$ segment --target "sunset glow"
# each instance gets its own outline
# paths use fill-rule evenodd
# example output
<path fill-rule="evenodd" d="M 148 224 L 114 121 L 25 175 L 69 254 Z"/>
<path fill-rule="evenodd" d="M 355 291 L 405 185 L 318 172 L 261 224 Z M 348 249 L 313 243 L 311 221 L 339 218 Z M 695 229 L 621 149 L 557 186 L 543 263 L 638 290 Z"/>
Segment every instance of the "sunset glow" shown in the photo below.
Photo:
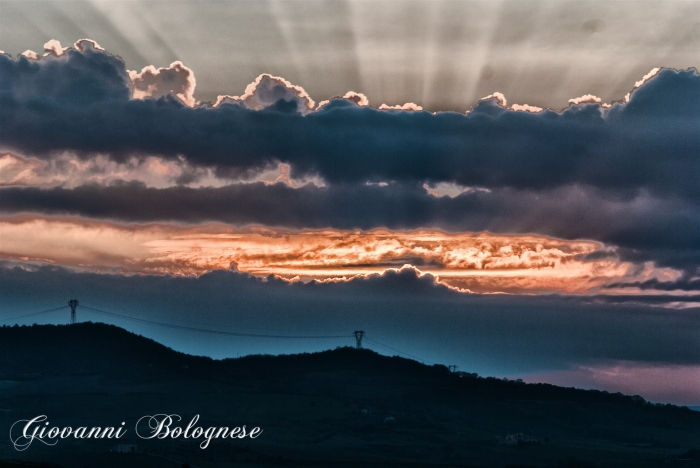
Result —
<path fill-rule="evenodd" d="M 129 225 L 71 219 L 19 217 L 0 220 L 0 256 L 6 260 L 39 261 L 94 271 L 115 271 L 130 274 L 160 274 L 197 275 L 217 269 L 234 269 L 262 276 L 273 274 L 287 279 L 322 280 L 372 274 L 407 265 L 432 274 L 446 284 L 467 292 L 545 293 L 560 292 L 583 294 L 601 292 L 601 287 L 611 283 L 656 280 L 673 282 L 680 274 L 670 268 L 656 268 L 651 264 L 640 266 L 618 260 L 601 242 L 560 240 L 536 235 L 499 235 L 487 233 L 450 233 L 428 230 L 402 232 L 380 229 L 368 231 L 297 231 L 257 227 L 240 229 L 218 224 L 185 227 L 167 224 Z M 603 255 L 588 257 L 593 252 Z"/>
<path fill-rule="evenodd" d="M 81 301 L 80 321 L 105 320 L 187 353 L 218 358 L 249 354 L 291 354 L 354 345 L 354 331 L 366 331 L 379 353 L 397 353 L 486 375 L 612 389 L 700 405 L 698 388 L 700 313 L 700 75 L 697 60 L 700 3 L 694 2 L 427 1 L 393 2 L 344 1 L 206 2 L 40 0 L 36 2 L 5 1 L 0 19 L 0 262 L 0 319 L 9 325 L 65 324 L 68 300 Z M 218 334 L 221 341 L 201 339 L 201 333 Z M 314 336 L 339 342 L 296 341 Z"/>

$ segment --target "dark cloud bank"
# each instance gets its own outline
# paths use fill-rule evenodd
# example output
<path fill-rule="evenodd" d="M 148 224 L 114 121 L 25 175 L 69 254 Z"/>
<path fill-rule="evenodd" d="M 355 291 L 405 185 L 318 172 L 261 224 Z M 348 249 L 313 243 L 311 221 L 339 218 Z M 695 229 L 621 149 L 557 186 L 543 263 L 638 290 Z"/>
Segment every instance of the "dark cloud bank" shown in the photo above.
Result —
<path fill-rule="evenodd" d="M 605 110 L 598 104 L 578 104 L 561 112 L 547 111 L 535 114 L 507 110 L 492 100 L 480 101 L 468 114 L 391 111 L 381 111 L 338 99 L 314 112 L 301 115 L 296 102 L 282 100 L 257 112 L 238 105 L 189 108 L 173 97 L 132 101 L 125 65 L 117 58 L 84 44 L 84 52 L 69 50 L 61 57 L 50 56 L 37 61 L 0 55 L 0 141 L 8 148 L 27 154 L 45 155 L 62 150 L 73 150 L 85 155 L 99 151 L 117 159 L 134 154 L 154 154 L 169 158 L 185 157 L 191 164 L 215 167 L 220 174 L 242 173 L 281 161 L 291 165 L 293 176 L 317 174 L 330 183 L 376 181 L 449 181 L 468 186 L 505 187 L 540 190 L 577 183 L 607 189 L 646 189 L 655 194 L 673 194 L 695 200 L 700 196 L 700 131 L 700 75 L 695 71 L 664 70 L 632 94 L 630 102 Z"/>
<path fill-rule="evenodd" d="M 237 225 L 252 223 L 297 228 L 374 228 L 411 229 L 420 227 L 511 233 L 532 232 L 564 238 L 589 238 L 611 243 L 625 259 L 644 260 L 684 268 L 689 278 L 700 263 L 700 80 L 697 71 L 664 70 L 631 94 L 630 102 L 606 109 L 598 104 L 577 104 L 561 112 L 547 111 L 535 114 L 504 109 L 493 100 L 480 101 L 469 114 L 396 111 L 381 111 L 339 99 L 315 111 L 301 114 L 293 93 L 280 89 L 280 94 L 293 100 L 281 100 L 259 111 L 236 104 L 190 108 L 175 98 L 132 100 L 128 77 L 122 60 L 83 43 L 83 52 L 68 50 L 62 57 L 49 56 L 37 61 L 0 55 L 0 146 L 25 154 L 46 158 L 65 149 L 85 157 L 102 152 L 117 160 L 134 155 L 152 154 L 171 159 L 184 157 L 191 165 L 213 167 L 220 176 L 236 176 L 281 162 L 290 163 L 293 176 L 318 175 L 329 184 L 324 189 L 310 185 L 294 189 L 284 185 L 236 184 L 221 188 L 192 189 L 179 187 L 158 190 L 127 182 L 110 186 L 84 186 L 73 189 L 3 188 L 0 192 L 0 211 L 66 214 L 140 222 L 163 220 L 185 222 L 220 221 Z M 470 192 L 454 198 L 428 196 L 421 184 L 442 182 L 489 188 L 491 192 Z M 366 181 L 393 181 L 387 186 L 365 185 Z"/>
<path fill-rule="evenodd" d="M 65 303 L 68 297 L 77 297 L 86 306 L 167 323 L 242 332 L 276 332 L 280 334 L 348 334 L 348 339 L 322 340 L 270 340 L 211 335 L 167 329 L 79 311 L 79 319 L 113 322 L 186 352 L 223 357 L 249 353 L 276 353 L 306 351 L 355 344 L 350 334 L 357 329 L 365 329 L 368 338 L 405 351 L 428 361 L 459 365 L 461 369 L 486 374 L 508 374 L 567 368 L 572 365 L 624 360 L 659 364 L 700 364 L 700 349 L 696 343 L 700 330 L 700 313 L 697 309 L 680 311 L 636 305 L 632 297 L 627 304 L 609 304 L 607 298 L 542 297 L 488 296 L 459 294 L 435 283 L 432 276 L 418 277 L 412 269 L 405 269 L 339 283 L 288 283 L 271 277 L 264 279 L 232 271 L 218 271 L 195 277 L 153 276 L 130 276 L 73 272 L 60 268 L 44 266 L 32 271 L 5 264 L 0 269 L 0 294 L 3 298 L 2 317 Z M 19 323 L 66 323 L 68 310 L 24 319 Z"/>
<path fill-rule="evenodd" d="M 56 215 L 75 215 L 132 222 L 169 221 L 194 223 L 216 221 L 238 225 L 254 224 L 301 229 L 305 228 L 368 229 L 383 227 L 394 229 L 436 228 L 451 231 L 483 231 L 509 233 L 538 233 L 566 239 L 592 238 L 620 247 L 620 254 L 635 260 L 655 260 L 661 264 L 684 267 L 695 265 L 700 259 L 700 211 L 691 202 L 675 197 L 657 199 L 643 193 L 627 194 L 581 187 L 566 187 L 543 191 L 503 189 L 465 193 L 453 198 L 431 196 L 422 186 L 401 184 L 377 185 L 336 184 L 326 187 L 317 187 L 311 184 L 296 189 L 281 183 L 267 185 L 262 183 L 236 184 L 218 188 L 200 188 L 174 187 L 163 189 L 148 188 L 139 182 L 111 184 L 110 186 L 88 185 L 71 189 L 55 188 L 49 189 L 13 187 L 0 189 L 0 213 L 35 212 Z"/>

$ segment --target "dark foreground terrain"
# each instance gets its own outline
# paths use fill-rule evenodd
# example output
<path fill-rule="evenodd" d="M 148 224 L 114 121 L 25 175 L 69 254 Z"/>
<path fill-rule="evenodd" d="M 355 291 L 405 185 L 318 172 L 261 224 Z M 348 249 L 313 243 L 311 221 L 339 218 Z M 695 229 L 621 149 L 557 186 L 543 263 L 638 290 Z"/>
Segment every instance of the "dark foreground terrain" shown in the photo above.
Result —
<path fill-rule="evenodd" d="M 700 413 L 685 408 L 649 404 L 636 397 L 479 377 L 396 357 L 385 357 L 368 350 L 344 348 L 319 353 L 285 356 L 251 356 L 220 361 L 182 354 L 117 327 L 102 324 L 86 323 L 66 326 L 0 327 L 0 461 L 0 468 L 16 467 L 19 462 L 32 462 L 30 466 L 180 468 L 186 461 L 192 467 L 275 466 L 352 467 L 472 466 L 623 467 L 700 466 L 700 420 Z M 256 439 L 214 440 L 206 450 L 199 449 L 199 440 L 144 440 L 136 437 L 133 428 L 140 417 L 159 413 L 180 414 L 186 422 L 199 413 L 201 426 L 260 426 L 264 432 Z M 123 420 L 128 433 L 121 439 L 61 440 L 50 448 L 36 442 L 24 452 L 15 451 L 8 436 L 12 422 L 47 414 L 52 426 L 118 426 Z M 112 453 L 116 444 L 136 444 L 136 453 Z M 498 443 L 496 438 L 522 433 L 509 438 L 514 444 Z"/>

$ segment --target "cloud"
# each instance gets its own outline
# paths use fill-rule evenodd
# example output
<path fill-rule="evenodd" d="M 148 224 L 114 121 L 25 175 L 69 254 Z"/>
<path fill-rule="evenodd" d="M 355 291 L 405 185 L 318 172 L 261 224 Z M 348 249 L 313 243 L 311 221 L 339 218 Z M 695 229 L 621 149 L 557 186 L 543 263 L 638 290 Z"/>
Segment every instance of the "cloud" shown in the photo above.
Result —
<path fill-rule="evenodd" d="M 364 107 L 369 106 L 369 101 L 366 95 L 357 92 L 351 91 L 347 91 L 342 97 L 338 96 L 334 97 L 329 100 L 324 100 L 319 103 L 317 109 L 319 109 L 334 100 L 343 99 L 354 103 L 359 106 Z M 410 110 L 415 110 L 414 108 Z"/>
<path fill-rule="evenodd" d="M 643 85 L 652 78 L 656 76 L 661 69 L 657 67 L 651 70 L 650 72 L 643 76 L 641 80 L 636 81 L 633 90 L 637 89 Z M 630 101 L 631 92 L 625 95 L 625 103 Z"/>
<path fill-rule="evenodd" d="M 587 103 L 593 104 L 598 103 L 602 103 L 601 98 L 591 94 L 587 94 L 585 95 L 571 99 L 570 98 L 568 102 L 571 104 L 576 105 Z"/>
<path fill-rule="evenodd" d="M 181 161 L 168 161 L 157 157 L 133 158 L 118 163 L 104 155 L 98 155 L 88 159 L 82 159 L 70 154 L 57 155 L 50 159 L 27 158 L 10 153 L 0 154 L 0 187 L 21 186 L 49 188 L 58 187 L 69 189 L 88 184 L 103 184 L 120 183 L 126 180 L 141 182 L 149 187 L 160 188 L 175 186 L 222 186 L 231 182 L 216 178 L 210 170 L 203 168 L 194 168 Z"/>
<path fill-rule="evenodd" d="M 543 111 L 543 108 L 526 104 L 513 104 L 510 108 L 516 111 L 523 111 L 533 113 L 538 113 Z"/>
<path fill-rule="evenodd" d="M 560 240 L 532 234 L 448 233 L 434 230 L 394 231 L 379 229 L 364 231 L 275 229 L 253 226 L 238 229 L 218 224 L 187 226 L 168 224 L 120 224 L 71 218 L 20 217 L 0 218 L 0 259 L 37 261 L 95 271 L 160 274 L 199 274 L 235 265 L 238 270 L 264 276 L 273 274 L 288 278 L 320 279 L 347 278 L 381 272 L 388 268 L 411 264 L 439 277 L 442 283 L 461 290 L 475 292 L 542 293 L 561 292 L 585 294 L 614 292 L 605 285 L 616 284 L 615 294 L 625 294 L 626 284 L 655 280 L 659 283 L 672 283 L 683 275 L 677 270 L 627 262 L 614 255 L 595 257 L 592 253 L 606 249 L 601 243 L 588 240 Z M 674 290 L 658 289 L 657 294 L 676 295 Z"/>
<path fill-rule="evenodd" d="M 129 87 L 129 78 L 123 63 L 118 57 L 105 53 L 94 41 L 83 40 L 76 42 L 75 49 L 68 49 L 60 56 L 51 54 L 36 60 L 31 60 L 24 56 L 20 56 L 15 59 L 3 54 L 0 64 L 0 97 L 4 105 L 17 105 L 21 107 L 33 103 L 36 108 L 32 111 L 26 108 L 22 118 L 29 118 L 32 113 L 39 120 L 44 120 L 51 115 L 46 113 L 49 109 L 39 104 L 48 105 L 55 111 L 65 106 L 85 110 L 108 101 L 112 102 L 129 101 L 131 94 Z M 66 137 L 70 136 L 71 131 L 94 130 L 89 128 L 71 130 L 71 124 L 77 123 L 69 118 L 51 123 L 55 128 L 39 130 L 36 135 L 55 133 L 55 136 L 67 131 Z M 12 118 L 13 110 L 2 115 L 2 119 Z M 8 144 L 3 135 L 1 144 Z M 35 134 L 30 137 L 35 140 Z M 4 126 L 8 122 L 3 120 Z"/>
<path fill-rule="evenodd" d="M 313 111 L 314 103 L 303 89 L 273 75 L 261 75 L 241 96 L 222 99 L 217 105 L 189 107 L 171 94 L 186 85 L 157 88 L 151 99 L 132 99 L 136 88 L 122 61 L 84 39 L 60 55 L 53 53 L 36 60 L 0 55 L 0 146 L 14 150 L 22 161 L 45 161 L 49 168 L 71 161 L 84 173 L 56 170 L 73 178 L 42 179 L 39 163 L 22 172 L 19 158 L 3 168 L 9 184 L 66 185 L 49 190 L 6 188 L 0 192 L 5 213 L 30 212 L 76 215 L 128 221 L 224 222 L 239 225 L 252 224 L 297 228 L 371 229 L 378 227 L 407 230 L 422 227 L 475 232 L 533 233 L 565 239 L 594 239 L 616 248 L 616 254 L 626 261 L 691 269 L 700 262 L 698 245 L 700 189 L 698 183 L 700 140 L 696 129 L 700 116 L 696 103 L 700 97 L 700 76 L 697 72 L 662 69 L 644 77 L 626 102 L 604 107 L 591 96 L 581 96 L 564 111 L 519 112 L 505 106 L 506 98 L 498 93 L 478 102 L 467 114 L 377 110 L 368 106 L 366 96 L 352 92 Z M 228 180 L 254 180 L 266 171 L 291 183 L 287 186 L 276 184 L 253 184 L 193 190 L 176 184 L 224 184 Z M 145 90 L 149 79 L 159 84 L 169 72 L 180 78 L 191 72 L 173 67 L 139 73 Z M 116 181 L 98 174 L 112 163 L 126 182 L 105 186 Z M 178 176 L 139 176 L 135 172 L 148 168 Z M 326 187 L 299 186 L 306 179 Z M 134 178 L 153 187 L 127 183 Z"/>
<path fill-rule="evenodd" d="M 31 50 L 26 50 L 19 55 L 22 56 L 26 58 L 34 60 L 38 60 L 39 59 L 39 55 L 35 52 Z"/>
<path fill-rule="evenodd" d="M 74 49 L 80 52 L 84 52 L 89 49 L 92 49 L 102 51 L 106 50 L 102 47 L 94 40 L 85 38 L 86 39 L 78 39 L 74 44 Z M 51 43 L 51 41 L 48 42 Z"/>
<path fill-rule="evenodd" d="M 223 104 L 241 104 L 249 109 L 258 110 L 272 106 L 280 101 L 296 103 L 295 111 L 303 114 L 314 108 L 315 103 L 304 89 L 299 86 L 293 84 L 281 77 L 274 76 L 267 74 L 262 74 L 257 77 L 255 81 L 248 85 L 243 95 L 239 96 L 219 95 L 213 107 L 217 107 Z"/>
<path fill-rule="evenodd" d="M 562 239 L 593 239 L 618 248 L 614 254 L 628 261 L 639 262 L 654 261 L 659 265 L 685 269 L 700 263 L 700 249 L 696 241 L 700 236 L 700 212 L 694 203 L 675 196 L 655 197 L 646 192 L 593 189 L 589 187 L 571 186 L 539 191 L 504 189 L 465 189 L 438 196 L 428 193 L 423 186 L 395 183 L 382 185 L 336 184 L 323 187 L 307 184 L 296 188 L 284 183 L 250 183 L 196 188 L 173 186 L 159 189 L 136 182 L 113 182 L 106 185 L 91 184 L 68 188 L 7 187 L 0 189 L 0 211 L 6 213 L 28 212 L 49 215 L 67 215 L 128 222 L 175 222 L 184 223 L 221 222 L 239 226 L 254 224 L 296 229 L 339 229 L 343 230 L 385 228 L 396 230 L 427 228 L 456 232 L 488 232 L 508 234 L 536 233 Z"/>
<path fill-rule="evenodd" d="M 153 65 L 145 67 L 139 72 L 128 70 L 133 89 L 132 97 L 136 99 L 153 98 L 157 98 L 171 94 L 176 96 L 185 104 L 191 108 L 198 104 L 194 97 L 194 92 L 196 85 L 194 73 L 180 61 L 174 61 L 169 67 L 156 69 Z"/>
<path fill-rule="evenodd" d="M 58 40 L 52 39 L 45 43 L 44 46 L 45 55 L 52 54 L 59 56 L 63 54 L 69 48 L 64 48 Z"/>
<path fill-rule="evenodd" d="M 700 76 L 694 71 L 662 70 L 632 93 L 629 104 L 616 104 L 608 109 L 589 103 L 574 105 L 563 111 L 518 112 L 500 107 L 490 100 L 480 101 L 466 116 L 454 113 L 389 112 L 353 105 L 346 99 L 334 100 L 315 111 L 307 111 L 312 102 L 300 91 L 266 74 L 241 100 L 248 104 L 189 108 L 172 99 L 131 100 L 130 80 L 123 63 L 117 58 L 87 45 L 83 52 L 68 50 L 61 57 L 49 56 L 34 61 L 0 55 L 1 110 L 0 143 L 20 153 L 46 157 L 55 151 L 70 150 L 86 155 L 96 152 L 121 160 L 130 155 L 149 154 L 171 159 L 184 157 L 190 165 L 211 167 L 222 174 L 240 173 L 288 163 L 291 177 L 317 176 L 329 183 L 380 181 L 450 182 L 465 186 L 498 187 L 539 190 L 577 183 L 601 188 L 644 189 L 657 193 L 673 193 L 697 199 L 700 190 L 694 176 L 700 168 L 696 155 L 700 149 L 700 139 L 695 131 L 700 115 L 695 105 L 700 95 Z"/>
<path fill-rule="evenodd" d="M 390 106 L 386 104 L 380 105 L 378 109 L 383 110 L 395 110 L 418 111 L 422 111 L 424 108 L 412 102 L 401 105 L 396 105 Z"/>
<path fill-rule="evenodd" d="M 523 111 L 533 113 L 538 113 L 544 110 L 542 107 L 535 106 L 527 104 L 513 104 L 508 108 L 515 111 Z M 507 100 L 504 94 L 499 92 L 495 92 L 479 100 L 479 101 L 486 101 L 493 100 L 498 103 L 498 105 L 502 107 L 507 108 Z M 570 103 L 575 100 L 569 100 Z M 577 105 L 581 102 L 576 102 Z"/>
<path fill-rule="evenodd" d="M 613 283 L 606 286 L 607 288 L 632 287 L 637 288 L 642 291 L 650 290 L 663 291 L 671 290 L 692 291 L 700 291 L 700 271 L 696 270 L 693 272 L 688 272 L 681 277 L 671 282 L 662 282 L 655 278 L 640 282 L 630 282 L 623 285 L 617 283 Z"/>
<path fill-rule="evenodd" d="M 482 101 L 487 101 L 493 98 L 495 98 L 499 105 L 503 107 L 507 107 L 507 100 L 505 96 L 502 93 L 498 92 L 494 92 L 494 93 L 487 96 L 479 100 Z"/>
<path fill-rule="evenodd" d="M 271 184 L 282 181 L 291 187 L 300 187 L 308 183 L 323 187 L 323 182 L 315 178 L 292 179 L 289 174 L 290 166 L 283 164 L 258 172 L 251 172 L 244 177 L 222 178 L 216 176 L 211 168 L 193 167 L 183 160 L 166 160 L 155 156 L 131 157 L 118 162 L 105 155 L 96 155 L 86 159 L 70 153 L 58 154 L 49 159 L 43 159 L 32 157 L 24 157 L 11 153 L 0 154 L 0 187 L 13 187 L 21 186 L 46 188 L 57 187 L 68 189 L 90 184 L 105 185 L 129 182 L 141 182 L 146 187 L 154 188 L 181 187 L 219 187 L 235 183 L 261 182 Z"/>

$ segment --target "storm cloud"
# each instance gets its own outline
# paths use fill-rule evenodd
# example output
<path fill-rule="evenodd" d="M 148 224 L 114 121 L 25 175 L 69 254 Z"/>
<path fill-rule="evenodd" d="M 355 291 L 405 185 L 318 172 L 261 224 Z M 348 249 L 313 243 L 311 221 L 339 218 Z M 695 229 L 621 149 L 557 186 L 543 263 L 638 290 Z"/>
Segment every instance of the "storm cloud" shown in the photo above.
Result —
<path fill-rule="evenodd" d="M 339 98 L 313 112 L 299 114 L 297 102 L 281 100 L 259 110 L 228 104 L 190 108 L 174 97 L 132 100 L 129 78 L 122 60 L 87 45 L 82 52 L 69 50 L 59 57 L 52 55 L 36 60 L 0 55 L 0 144 L 17 152 L 45 157 L 65 149 L 86 156 L 102 152 L 119 161 L 130 155 L 156 155 L 170 159 L 185 158 L 190 164 L 215 168 L 219 175 L 232 176 L 282 163 L 290 164 L 292 177 L 317 176 L 331 184 L 391 181 L 412 182 L 451 182 L 466 186 L 543 190 L 576 183 L 604 189 L 645 189 L 654 194 L 673 194 L 696 201 L 700 192 L 697 181 L 700 176 L 700 134 L 696 131 L 700 122 L 700 75 L 694 70 L 682 71 L 664 70 L 632 93 L 629 103 L 617 103 L 608 109 L 597 103 L 574 104 L 563 111 L 522 112 L 504 108 L 493 99 L 478 102 L 468 114 L 378 110 Z"/>
<path fill-rule="evenodd" d="M 616 255 L 637 261 L 654 260 L 660 264 L 692 269 L 700 260 L 700 212 L 695 204 L 678 197 L 655 198 L 646 193 L 597 190 L 576 185 L 541 191 L 505 189 L 466 192 L 454 197 L 430 195 L 423 186 L 400 184 L 377 185 L 342 184 L 320 187 L 310 184 L 295 188 L 283 183 L 269 184 L 261 183 L 233 184 L 218 188 L 190 188 L 186 187 L 150 188 L 139 182 L 105 184 L 82 185 L 73 189 L 22 187 L 0 188 L 0 212 L 8 214 L 34 213 L 58 216 L 67 215 L 127 222 L 174 222 L 187 223 L 220 222 L 238 226 L 253 224 L 296 229 L 318 229 L 329 228 L 346 230 L 384 228 L 399 230 L 430 228 L 453 232 L 487 232 L 514 234 L 537 233 L 563 239 L 594 239 L 619 248 Z"/>
<path fill-rule="evenodd" d="M 590 99 L 573 100 L 574 104 L 562 111 L 525 112 L 506 108 L 503 96 L 480 100 L 468 113 L 383 110 L 358 105 L 351 99 L 335 99 L 317 109 L 305 91 L 281 78 L 262 74 L 241 97 L 222 97 L 215 107 L 185 105 L 182 99 L 159 88 L 152 99 L 140 88 L 121 60 L 88 41 L 79 41 L 74 49 L 36 59 L 0 55 L 0 144 L 7 149 L 47 160 L 69 151 L 86 160 L 98 155 L 122 163 L 135 157 L 157 157 L 209 170 L 223 180 L 241 178 L 284 163 L 290 166 L 290 177 L 318 177 L 326 186 L 252 183 L 234 183 L 219 188 L 174 186 L 157 189 L 129 180 L 65 188 L 7 187 L 0 189 L 0 211 L 7 214 L 26 212 L 53 215 L 73 215 L 129 222 L 166 221 L 192 223 L 215 221 L 239 226 L 253 224 L 299 229 L 400 229 L 433 228 L 454 232 L 535 233 L 565 239 L 593 239 L 609 244 L 622 259 L 678 267 L 691 276 L 700 261 L 700 158 L 700 77 L 696 70 L 680 71 L 664 69 L 645 78 L 624 101 L 607 106 Z M 452 197 L 430 195 L 423 184 L 453 183 L 462 193 Z M 147 69 L 154 86 L 166 70 Z M 191 81 L 187 96 L 192 97 L 194 77 L 187 68 Z"/>

